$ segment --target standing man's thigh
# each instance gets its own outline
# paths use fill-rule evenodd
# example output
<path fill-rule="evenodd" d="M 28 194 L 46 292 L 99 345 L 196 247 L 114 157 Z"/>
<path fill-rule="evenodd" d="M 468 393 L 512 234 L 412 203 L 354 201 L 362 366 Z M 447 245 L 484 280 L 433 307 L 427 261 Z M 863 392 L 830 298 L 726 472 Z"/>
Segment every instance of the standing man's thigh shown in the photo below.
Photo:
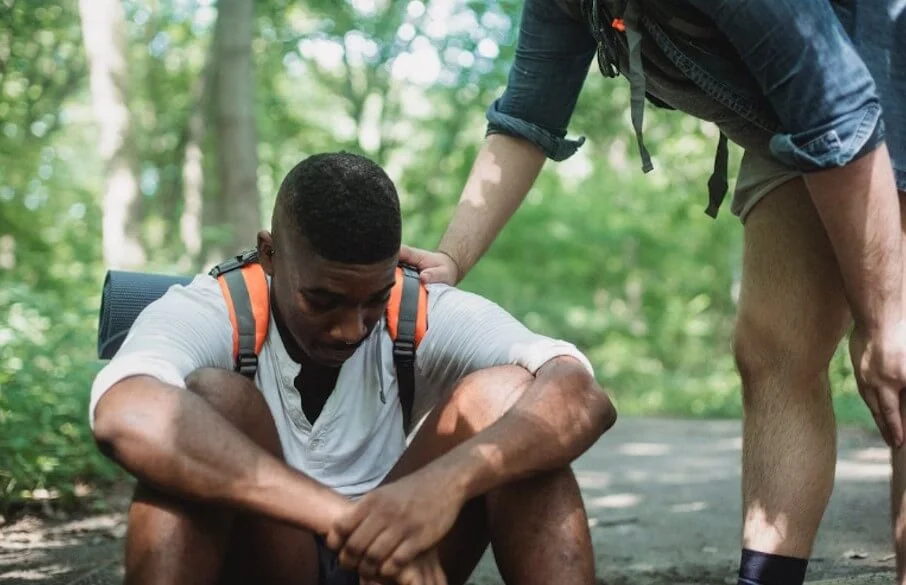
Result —
<path fill-rule="evenodd" d="M 800 174 L 786 169 L 775 162 L 747 152 L 743 159 L 731 210 L 744 223 L 744 240 L 742 278 L 738 308 L 738 336 L 737 357 L 742 358 L 741 368 L 758 365 L 752 362 L 761 353 L 789 353 L 790 357 L 807 358 L 807 368 L 825 368 L 849 323 L 849 314 L 840 273 L 833 249 Z"/>

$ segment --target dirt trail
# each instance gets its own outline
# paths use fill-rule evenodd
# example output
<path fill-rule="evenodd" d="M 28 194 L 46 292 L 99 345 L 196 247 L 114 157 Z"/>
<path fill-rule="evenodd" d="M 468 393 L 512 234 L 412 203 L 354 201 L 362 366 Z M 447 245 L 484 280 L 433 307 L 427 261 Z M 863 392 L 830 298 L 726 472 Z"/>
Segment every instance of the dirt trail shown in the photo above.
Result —
<path fill-rule="evenodd" d="M 588 506 L 600 580 L 611 585 L 735 584 L 740 512 L 739 478 L 740 428 L 739 421 L 703 421 L 623 417 L 612 430 L 574 465 Z M 860 429 L 844 429 L 840 432 L 836 485 L 809 568 L 808 582 L 830 580 L 826 585 L 878 585 L 892 583 L 893 562 L 889 540 L 888 502 L 889 454 L 875 434 Z M 106 585 L 123 582 L 120 559 L 124 521 L 121 511 L 63 523 L 25 519 L 0 529 L 0 584 Z M 489 552 L 470 581 L 474 585 L 499 585 L 500 579 Z"/>

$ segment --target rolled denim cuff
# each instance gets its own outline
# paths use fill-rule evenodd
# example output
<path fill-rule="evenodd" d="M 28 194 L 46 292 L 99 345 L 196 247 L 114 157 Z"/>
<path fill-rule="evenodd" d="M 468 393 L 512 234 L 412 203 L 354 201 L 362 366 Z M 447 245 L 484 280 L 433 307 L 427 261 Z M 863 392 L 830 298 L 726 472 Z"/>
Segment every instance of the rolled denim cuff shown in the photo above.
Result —
<path fill-rule="evenodd" d="M 562 161 L 573 155 L 585 143 L 585 137 L 580 137 L 575 140 L 559 137 L 547 130 L 527 121 L 499 112 L 499 99 L 493 102 L 487 111 L 486 116 L 488 123 L 486 135 L 501 133 L 526 139 L 534 144 L 549 158 L 555 161 Z"/>
<path fill-rule="evenodd" d="M 872 150 L 884 141 L 884 127 L 881 115 L 881 106 L 877 103 L 870 103 L 860 109 L 821 127 L 797 134 L 775 134 L 770 141 L 770 150 L 779 161 L 802 172 L 809 172 L 845 166 L 863 154 Z"/>

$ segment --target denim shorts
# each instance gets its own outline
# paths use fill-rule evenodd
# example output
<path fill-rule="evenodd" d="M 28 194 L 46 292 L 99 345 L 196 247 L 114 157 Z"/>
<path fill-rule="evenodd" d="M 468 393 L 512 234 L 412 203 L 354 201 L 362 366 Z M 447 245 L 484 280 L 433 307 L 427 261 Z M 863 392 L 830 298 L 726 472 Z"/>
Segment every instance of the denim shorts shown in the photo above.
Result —
<path fill-rule="evenodd" d="M 853 3 L 855 10 L 840 16 L 857 50 L 874 78 L 881 102 L 886 144 L 892 161 L 897 187 L 901 192 L 906 192 L 906 1 L 876 0 L 859 0 Z M 802 174 L 783 165 L 773 158 L 749 151 L 743 157 L 730 209 L 744 223 L 748 214 L 761 199 L 781 184 Z"/>

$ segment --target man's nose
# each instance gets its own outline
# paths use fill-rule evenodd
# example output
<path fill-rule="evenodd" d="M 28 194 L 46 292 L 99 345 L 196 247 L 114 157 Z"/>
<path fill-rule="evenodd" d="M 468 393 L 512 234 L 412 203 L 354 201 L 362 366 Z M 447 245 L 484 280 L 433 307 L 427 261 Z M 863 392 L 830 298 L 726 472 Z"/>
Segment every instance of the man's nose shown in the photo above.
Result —
<path fill-rule="evenodd" d="M 352 309 L 343 312 L 339 319 L 334 325 L 331 331 L 331 337 L 335 342 L 351 345 L 359 343 L 364 337 L 367 331 L 365 324 L 363 311 L 360 309 Z"/>

